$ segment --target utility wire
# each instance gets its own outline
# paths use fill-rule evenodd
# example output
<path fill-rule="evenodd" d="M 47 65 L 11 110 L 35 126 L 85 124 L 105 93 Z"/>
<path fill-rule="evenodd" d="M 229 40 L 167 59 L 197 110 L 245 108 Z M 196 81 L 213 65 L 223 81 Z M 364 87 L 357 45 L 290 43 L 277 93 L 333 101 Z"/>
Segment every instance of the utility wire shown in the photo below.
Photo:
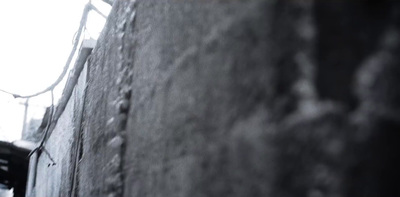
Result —
<path fill-rule="evenodd" d="M 91 8 L 97 13 L 103 17 L 106 18 L 108 17 L 103 13 L 96 7 L 92 4 L 91 3 Z"/>
<path fill-rule="evenodd" d="M 42 151 L 48 155 L 49 159 L 53 162 L 52 165 L 56 165 L 56 164 L 51 156 L 44 146 L 48 135 L 50 131 L 51 124 L 56 123 L 64 110 L 69 98 L 71 96 L 73 88 L 77 82 L 78 78 L 79 78 L 79 74 L 82 70 L 84 64 L 76 66 L 72 76 L 71 87 L 68 86 L 69 82 L 66 88 L 67 90 L 65 96 L 63 92 L 63 97 L 66 97 L 60 104 L 55 111 L 54 100 L 54 96 L 53 92 L 55 85 L 50 86 L 48 91 L 51 91 L 51 103 L 52 101 L 50 112 L 50 116 L 47 123 L 45 132 L 40 143 L 38 147 L 31 151 L 31 153 L 27 156 L 29 157 L 36 151 Z M 82 17 L 80 25 L 75 37 L 74 42 L 74 46 L 72 50 L 69 58 L 65 67 L 68 68 L 74 54 L 77 48 L 81 35 L 83 31 L 82 30 L 86 27 L 86 23 L 89 11 L 95 7 L 89 2 L 85 7 Z M 87 50 L 83 56 L 82 59 L 86 60 L 90 54 L 92 50 Z M 66 73 L 67 68 L 64 73 L 59 77 L 63 78 Z M 58 85 L 59 82 L 56 81 Z M 18 98 L 23 98 L 22 96 Z"/>
<path fill-rule="evenodd" d="M 61 107 L 60 110 L 55 111 L 54 102 L 54 95 L 53 91 L 56 86 L 60 83 L 65 76 L 68 70 L 70 64 L 78 47 L 79 41 L 84 28 L 85 29 L 89 11 L 93 9 L 95 11 L 102 16 L 107 17 L 96 8 L 96 7 L 91 4 L 90 0 L 89 3 L 85 6 L 80 23 L 80 25 L 75 35 L 74 36 L 73 47 L 66 63 L 62 72 L 56 81 L 47 88 L 41 91 L 34 94 L 21 96 L 17 94 L 13 93 L 0 89 L 0 91 L 11 95 L 15 98 L 29 98 L 37 96 L 45 93 L 49 91 L 51 92 L 51 101 L 50 116 L 47 123 L 45 132 L 40 143 L 38 147 L 37 147 L 29 153 L 28 158 L 36 151 L 42 151 L 48 155 L 49 159 L 53 162 L 52 165 L 56 165 L 54 160 L 44 146 L 50 129 L 52 123 L 57 121 L 59 117 L 59 112 L 58 111 L 62 112 L 64 107 Z M 79 72 L 83 69 L 79 69 L 74 72 Z M 90 53 L 91 49 L 88 54 L 85 58 L 85 60 Z M 76 84 L 75 80 L 72 84 Z M 68 93 L 67 97 L 71 97 Z M 76 75 L 79 77 L 79 74 L 74 74 Z"/>
<path fill-rule="evenodd" d="M 52 90 L 51 92 L 51 100 L 50 115 L 48 119 L 47 126 L 46 124 L 46 129 L 41 141 L 40 146 L 39 144 L 39 148 L 43 146 L 47 137 L 47 135 L 49 131 L 50 126 L 52 122 L 54 113 L 54 95 Z"/>
<path fill-rule="evenodd" d="M 46 149 L 45 146 L 44 147 L 48 135 L 50 126 L 51 126 L 54 112 L 54 97 L 53 90 L 51 90 L 51 100 L 52 102 L 50 116 L 48 122 L 47 127 L 41 142 L 39 146 L 38 148 L 37 146 L 37 150 L 43 150 L 43 151 L 49 158 L 52 162 L 53 167 L 56 164 L 54 160 L 50 154 Z M 50 164 L 49 165 L 50 167 Z"/>
<path fill-rule="evenodd" d="M 48 119 L 46 127 L 45 132 L 40 143 L 38 147 L 37 147 L 29 153 L 28 157 L 30 157 L 34 152 L 44 150 L 44 152 L 48 155 L 50 159 L 53 163 L 54 166 L 56 164 L 55 163 L 53 159 L 50 155 L 47 150 L 44 149 L 44 145 L 50 128 L 52 121 L 53 123 L 54 107 L 54 96 L 53 91 L 54 89 L 66 75 L 68 69 L 74 55 L 77 49 L 82 32 L 82 30 L 86 24 L 88 13 L 90 9 L 90 4 L 87 4 L 84 9 L 80 23 L 80 25 L 76 34 L 74 41 L 74 45 L 72 49 L 66 64 L 65 65 L 63 71 L 56 81 L 50 86 L 44 90 L 40 92 L 31 95 L 23 96 L 22 96 L 15 94 L 2 90 L 0 90 L 1 91 L 12 95 L 16 98 L 27 98 L 34 97 L 49 91 L 51 92 L 51 100 L 50 115 Z"/>
<path fill-rule="evenodd" d="M 21 95 L 0 89 L 1 92 L 11 95 L 15 98 L 29 98 L 33 97 L 38 96 L 54 89 L 63 79 L 65 77 L 68 70 L 70 64 L 78 47 L 80 38 L 82 33 L 82 30 L 86 23 L 87 19 L 88 13 L 92 7 L 90 3 L 87 3 L 85 7 L 82 16 L 79 27 L 74 40 L 74 44 L 66 63 L 61 74 L 59 76 L 55 82 L 45 89 L 36 93 L 28 95 Z"/>
<path fill-rule="evenodd" d="M 49 130 L 51 124 L 53 119 L 54 109 L 54 94 L 52 89 L 51 92 L 51 99 L 50 114 L 48 119 L 47 122 L 46 128 L 40 143 L 38 147 L 37 147 L 29 153 L 28 158 L 35 152 L 44 150 L 44 151 L 49 157 L 53 164 L 54 166 L 55 164 L 55 163 L 53 159 L 44 146 Z"/>
<path fill-rule="evenodd" d="M 80 23 L 80 25 L 77 31 L 74 36 L 73 47 L 67 60 L 66 64 L 65 64 L 62 72 L 59 76 L 55 82 L 45 89 L 36 93 L 28 95 L 21 95 L 4 90 L 0 89 L 0 93 L 1 92 L 11 95 L 15 98 L 29 98 L 38 96 L 54 89 L 63 79 L 65 77 L 75 53 L 78 47 L 80 38 L 83 31 L 82 32 L 83 29 L 86 25 L 87 20 L 89 11 L 93 10 L 100 15 L 105 18 L 107 18 L 108 17 L 104 14 L 96 7 L 89 1 L 85 6 Z"/>

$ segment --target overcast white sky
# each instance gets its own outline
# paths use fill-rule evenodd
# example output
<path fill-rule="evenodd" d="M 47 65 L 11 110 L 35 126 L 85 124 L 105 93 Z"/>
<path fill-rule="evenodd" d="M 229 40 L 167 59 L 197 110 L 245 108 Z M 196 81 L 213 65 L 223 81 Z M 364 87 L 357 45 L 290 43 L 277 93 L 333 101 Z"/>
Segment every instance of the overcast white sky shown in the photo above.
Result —
<path fill-rule="evenodd" d="M 88 0 L 11 0 L 2 2 L 0 9 L 0 89 L 5 90 L 22 95 L 33 93 L 44 89 L 54 82 L 60 73 L 61 73 L 72 47 L 72 41 L 79 24 L 83 9 Z M 12 141 L 20 138 L 22 128 L 24 107 L 23 108 L 24 99 L 15 99 L 11 96 L 6 94 L 0 93 L 0 140 Z M 30 100 L 29 117 L 41 117 L 44 111 L 44 107 L 50 105 L 50 95 L 47 94 Z M 103 26 L 105 19 L 93 12 L 89 16 L 87 36 L 97 37 Z M 93 0 L 92 3 L 96 5 L 103 13 L 108 14 L 110 7 L 99 0 Z M 60 94 L 63 85 L 57 88 L 56 94 Z"/>

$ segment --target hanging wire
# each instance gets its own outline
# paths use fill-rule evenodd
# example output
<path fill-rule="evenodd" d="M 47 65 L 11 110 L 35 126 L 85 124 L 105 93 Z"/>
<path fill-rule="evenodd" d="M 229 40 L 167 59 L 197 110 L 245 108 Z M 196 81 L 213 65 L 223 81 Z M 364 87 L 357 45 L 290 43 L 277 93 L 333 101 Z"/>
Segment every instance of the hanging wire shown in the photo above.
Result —
<path fill-rule="evenodd" d="M 106 18 L 108 17 L 103 13 L 96 7 L 92 4 L 91 5 L 91 9 L 92 9 L 97 13 L 103 17 Z"/>
<path fill-rule="evenodd" d="M 38 151 L 44 150 L 44 145 L 46 141 L 46 139 L 50 129 L 50 126 L 53 120 L 54 108 L 54 94 L 53 90 L 50 91 L 51 95 L 51 99 L 50 114 L 48 120 L 47 119 L 46 129 L 42 137 L 42 139 L 40 142 L 39 146 L 34 149 L 29 153 L 28 158 L 35 152 Z M 48 155 L 51 161 L 52 161 L 54 165 L 55 163 L 53 159 L 47 151 L 45 150 L 44 152 Z"/>
<path fill-rule="evenodd" d="M 63 79 L 66 75 L 71 63 L 71 62 L 78 47 L 80 38 L 82 33 L 82 30 L 86 23 L 87 19 L 88 13 L 92 7 L 90 3 L 90 2 L 85 6 L 80 23 L 80 25 L 78 29 L 74 40 L 74 44 L 72 49 L 67 60 L 66 64 L 65 64 L 62 72 L 54 83 L 53 83 L 48 87 L 43 90 L 33 94 L 27 95 L 21 95 L 4 90 L 0 89 L 1 92 L 11 95 L 15 98 L 28 98 L 35 97 L 50 91 L 54 90 L 54 89 Z"/>
<path fill-rule="evenodd" d="M 56 164 L 54 160 L 49 153 L 45 148 L 44 146 L 47 138 L 47 136 L 49 132 L 50 127 L 53 120 L 54 110 L 54 94 L 53 90 L 50 91 L 51 95 L 51 99 L 50 114 L 47 123 L 45 131 L 43 135 L 40 143 L 38 147 L 37 147 L 28 154 L 28 159 L 34 152 L 38 151 L 42 151 L 48 155 L 48 156 L 52 162 L 53 165 L 57 165 Z"/>
<path fill-rule="evenodd" d="M 91 0 L 88 0 L 90 1 L 86 4 L 81 18 L 80 25 L 77 31 L 74 35 L 73 43 L 73 47 L 70 53 L 66 63 L 64 66 L 62 73 L 61 73 L 55 82 L 45 89 L 36 93 L 28 95 L 21 95 L 14 93 L 1 89 L 0 88 L 0 92 L 2 92 L 11 95 L 15 98 L 28 98 L 35 97 L 50 91 L 54 90 L 57 85 L 63 80 L 66 75 L 71 63 L 71 62 L 78 47 L 80 38 L 84 28 L 86 28 L 86 24 L 88 16 L 89 10 L 93 10 L 100 15 L 105 18 L 107 18 L 108 17 L 104 14 L 96 7 L 91 3 Z"/>
<path fill-rule="evenodd" d="M 46 89 L 44 91 L 38 92 L 38 93 L 26 96 L 23 96 L 12 94 L 15 98 L 28 98 L 42 94 L 49 91 L 51 92 L 51 99 L 50 116 L 47 123 L 46 127 L 45 132 L 40 143 L 38 147 L 37 147 L 29 153 L 28 157 L 30 157 L 34 152 L 38 151 L 42 151 L 47 155 L 52 162 L 52 165 L 56 165 L 55 161 L 54 160 L 50 154 L 45 148 L 45 142 L 46 142 L 51 125 L 53 122 L 57 122 L 57 120 L 59 116 L 54 117 L 55 113 L 54 99 L 54 95 L 53 91 L 54 89 L 57 85 L 64 77 L 68 69 L 79 43 L 82 34 L 86 28 L 86 23 L 89 11 L 95 7 L 93 6 L 92 5 L 90 0 L 89 2 L 85 7 L 80 24 L 79 28 L 75 34 L 73 43 L 74 45 L 66 64 L 64 68 L 63 73 L 59 76 L 58 80 Z M 0 91 L 5 92 L 10 94 L 10 93 L 6 91 L 0 90 Z"/>
<path fill-rule="evenodd" d="M 56 164 L 53 158 L 50 154 L 45 148 L 45 143 L 52 123 L 57 121 L 58 117 L 54 117 L 55 112 L 54 108 L 54 92 L 53 92 L 55 88 L 62 80 L 65 77 L 68 70 L 71 62 L 78 47 L 80 39 L 84 29 L 86 29 L 86 24 L 88 16 L 89 11 L 93 9 L 97 13 L 106 18 L 106 16 L 102 13 L 94 6 L 91 4 L 91 0 L 89 0 L 84 9 L 80 23 L 80 25 L 77 31 L 74 35 L 73 42 L 73 47 L 61 74 L 59 76 L 55 82 L 45 89 L 39 92 L 29 95 L 25 95 L 23 96 L 0 89 L 0 93 L 1 92 L 12 95 L 15 98 L 29 98 L 37 96 L 45 93 L 51 91 L 51 99 L 50 116 L 47 123 L 46 128 L 41 141 L 38 147 L 37 147 L 29 153 L 28 158 L 37 151 L 43 151 L 49 158 L 52 162 L 52 165 L 56 165 Z"/>
<path fill-rule="evenodd" d="M 44 144 L 48 134 L 50 126 L 53 120 L 54 110 L 54 98 L 53 89 L 51 92 L 51 102 L 50 111 L 50 115 L 48 119 L 48 122 L 47 123 L 45 132 L 43 136 L 40 144 L 39 147 L 43 147 Z"/>

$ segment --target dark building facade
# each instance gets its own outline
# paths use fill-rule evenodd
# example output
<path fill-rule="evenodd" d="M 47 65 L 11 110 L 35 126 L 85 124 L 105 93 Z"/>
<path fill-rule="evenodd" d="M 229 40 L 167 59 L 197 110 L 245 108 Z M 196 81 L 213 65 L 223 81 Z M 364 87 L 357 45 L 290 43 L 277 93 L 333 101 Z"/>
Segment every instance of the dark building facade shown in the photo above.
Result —
<path fill-rule="evenodd" d="M 400 196 L 398 184 L 399 171 L 400 83 L 400 4 L 396 1 L 332 1 L 219 0 L 207 1 L 144 0 L 131 1 L 116 0 L 104 30 L 86 63 L 74 91 L 58 121 L 54 124 L 45 146 L 55 163 L 46 154 L 32 155 L 27 196 L 63 196 L 188 197 L 238 196 L 311 197 L 389 197 Z"/>

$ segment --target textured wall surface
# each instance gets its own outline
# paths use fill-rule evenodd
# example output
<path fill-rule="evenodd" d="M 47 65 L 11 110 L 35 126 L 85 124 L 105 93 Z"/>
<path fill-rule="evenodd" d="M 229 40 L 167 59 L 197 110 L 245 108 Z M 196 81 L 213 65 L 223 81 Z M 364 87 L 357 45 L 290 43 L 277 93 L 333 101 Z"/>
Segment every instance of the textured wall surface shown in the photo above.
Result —
<path fill-rule="evenodd" d="M 29 162 L 37 162 L 36 170 L 30 167 L 30 171 L 36 171 L 36 175 L 32 174 L 33 177 L 28 177 L 35 179 L 33 186 L 33 188 L 27 189 L 33 192 L 26 194 L 30 197 L 53 196 L 71 196 L 71 189 L 74 183 L 75 160 L 76 156 L 79 130 L 81 129 L 80 125 L 83 107 L 84 98 L 86 83 L 86 77 L 87 71 L 85 68 L 81 74 L 78 82 L 64 112 L 61 116 L 57 124 L 46 142 L 45 147 L 49 154 L 42 152 L 38 160 L 39 161 L 32 160 Z M 49 156 L 51 156 L 55 163 L 55 166 L 53 163 Z"/>
<path fill-rule="evenodd" d="M 242 196 L 307 197 L 400 196 L 397 185 L 400 174 L 399 167 L 400 107 L 399 23 L 400 5 L 395 1 L 369 1 L 365 2 L 323 1 L 224 0 L 204 1 L 149 0 L 126 1 L 120 0 L 115 2 L 105 28 L 88 62 L 87 89 L 84 105 L 81 129 L 72 142 L 69 137 L 48 143 L 76 143 L 75 180 L 68 183 L 72 189 L 61 193 L 72 192 L 74 196 L 201 197 Z"/>

